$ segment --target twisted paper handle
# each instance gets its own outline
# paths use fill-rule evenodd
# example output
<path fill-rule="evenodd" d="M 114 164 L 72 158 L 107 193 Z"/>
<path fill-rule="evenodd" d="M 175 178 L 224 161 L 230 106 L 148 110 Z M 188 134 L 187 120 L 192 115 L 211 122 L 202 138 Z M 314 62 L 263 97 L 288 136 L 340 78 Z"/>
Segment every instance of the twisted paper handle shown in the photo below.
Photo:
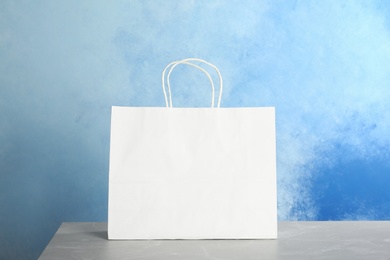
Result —
<path fill-rule="evenodd" d="M 162 87 L 166 103 L 166 107 L 173 107 L 172 101 L 172 97 L 170 83 L 170 76 L 173 70 L 176 66 L 180 64 L 184 64 L 192 66 L 196 68 L 205 73 L 209 80 L 211 85 L 212 90 L 212 94 L 211 107 L 214 108 L 215 106 L 214 102 L 215 98 L 215 90 L 214 83 L 209 73 L 205 69 L 191 62 L 195 61 L 203 63 L 208 65 L 214 69 L 217 72 L 219 80 L 219 93 L 217 105 L 218 109 L 220 106 L 222 96 L 223 86 L 223 81 L 220 72 L 216 66 L 204 60 L 197 58 L 188 58 L 186 59 L 180 60 L 169 63 L 164 69 L 162 73 Z M 167 95 L 165 83 L 165 77 L 168 89 L 168 97 Z M 168 74 L 166 75 L 168 68 L 169 68 Z"/>

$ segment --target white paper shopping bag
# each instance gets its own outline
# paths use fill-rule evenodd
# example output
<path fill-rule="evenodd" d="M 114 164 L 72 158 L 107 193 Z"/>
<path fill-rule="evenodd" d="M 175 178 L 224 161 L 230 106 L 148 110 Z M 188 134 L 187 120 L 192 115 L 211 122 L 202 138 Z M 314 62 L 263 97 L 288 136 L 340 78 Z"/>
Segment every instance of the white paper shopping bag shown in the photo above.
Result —
<path fill-rule="evenodd" d="M 170 64 L 168 75 L 168 95 L 165 95 L 168 108 L 144 107 L 112 107 L 109 182 L 108 239 L 273 239 L 277 237 L 276 164 L 275 135 L 275 112 L 273 107 L 253 108 L 219 108 L 222 90 L 222 80 L 220 80 L 220 92 L 217 108 L 173 108 L 169 83 L 170 72 L 178 64 L 190 65 L 202 70 L 209 77 L 209 73 L 198 65 L 199 59 L 187 59 Z M 212 92 L 214 98 L 214 87 L 212 83 Z"/>

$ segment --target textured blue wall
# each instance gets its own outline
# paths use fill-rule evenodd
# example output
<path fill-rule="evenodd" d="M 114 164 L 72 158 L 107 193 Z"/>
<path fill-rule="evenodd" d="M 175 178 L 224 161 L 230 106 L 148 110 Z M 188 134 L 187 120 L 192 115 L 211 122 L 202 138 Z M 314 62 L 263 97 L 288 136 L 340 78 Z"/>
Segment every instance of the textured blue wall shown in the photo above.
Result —
<path fill-rule="evenodd" d="M 265 1 L 251 0 L 229 1 L 140 1 L 131 0 L 113 1 L 21 1 L 1 0 L 0 8 L 0 259 L 33 259 L 38 257 L 62 221 L 107 221 L 107 205 L 110 105 L 144 106 L 165 106 L 160 87 L 160 72 L 169 61 L 187 57 L 199 57 L 211 61 L 219 67 L 224 77 L 225 87 L 222 106 L 275 106 L 277 111 L 278 184 L 279 220 L 371 220 L 390 219 L 390 101 L 390 6 L 387 1 Z M 208 99 L 207 88 L 191 99 L 176 89 L 176 105 L 195 106 Z"/>

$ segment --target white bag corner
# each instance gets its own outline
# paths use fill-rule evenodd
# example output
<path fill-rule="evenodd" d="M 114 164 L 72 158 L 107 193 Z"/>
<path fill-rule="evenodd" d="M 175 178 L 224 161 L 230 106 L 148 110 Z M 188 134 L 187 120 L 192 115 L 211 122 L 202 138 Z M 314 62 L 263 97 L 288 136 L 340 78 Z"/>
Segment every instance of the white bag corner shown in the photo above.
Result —
<path fill-rule="evenodd" d="M 109 180 L 108 231 L 108 239 L 277 239 L 276 151 L 275 130 L 275 109 L 271 107 L 247 108 L 220 108 L 222 92 L 222 78 L 217 68 L 212 64 L 199 59 L 191 58 L 170 63 L 163 71 L 162 83 L 167 107 L 112 107 L 111 126 Z M 173 108 L 169 80 L 172 70 L 179 64 L 189 65 L 201 70 L 210 80 L 212 88 L 212 97 L 211 108 Z M 200 66 L 200 63 L 208 65 L 218 73 L 220 88 L 217 106 L 214 108 L 214 85 L 209 72 Z M 168 94 L 166 93 L 165 82 L 167 80 Z"/>

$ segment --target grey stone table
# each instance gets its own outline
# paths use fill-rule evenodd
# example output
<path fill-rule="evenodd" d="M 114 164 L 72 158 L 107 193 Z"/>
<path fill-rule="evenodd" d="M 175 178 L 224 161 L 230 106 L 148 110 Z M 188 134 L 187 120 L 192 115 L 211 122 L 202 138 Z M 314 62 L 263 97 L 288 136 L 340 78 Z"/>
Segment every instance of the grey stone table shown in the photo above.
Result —
<path fill-rule="evenodd" d="M 242 260 L 249 259 L 339 259 L 371 259 L 376 260 L 385 259 L 390 260 L 390 221 L 364 221 L 358 222 L 345 221 L 341 222 L 278 222 L 278 240 L 158 240 L 108 241 L 107 236 L 107 223 L 63 223 L 42 254 L 40 260 L 48 259 L 52 260 L 59 259 L 144 259 L 168 260 L 181 259 L 203 260 L 238 259 Z"/>

